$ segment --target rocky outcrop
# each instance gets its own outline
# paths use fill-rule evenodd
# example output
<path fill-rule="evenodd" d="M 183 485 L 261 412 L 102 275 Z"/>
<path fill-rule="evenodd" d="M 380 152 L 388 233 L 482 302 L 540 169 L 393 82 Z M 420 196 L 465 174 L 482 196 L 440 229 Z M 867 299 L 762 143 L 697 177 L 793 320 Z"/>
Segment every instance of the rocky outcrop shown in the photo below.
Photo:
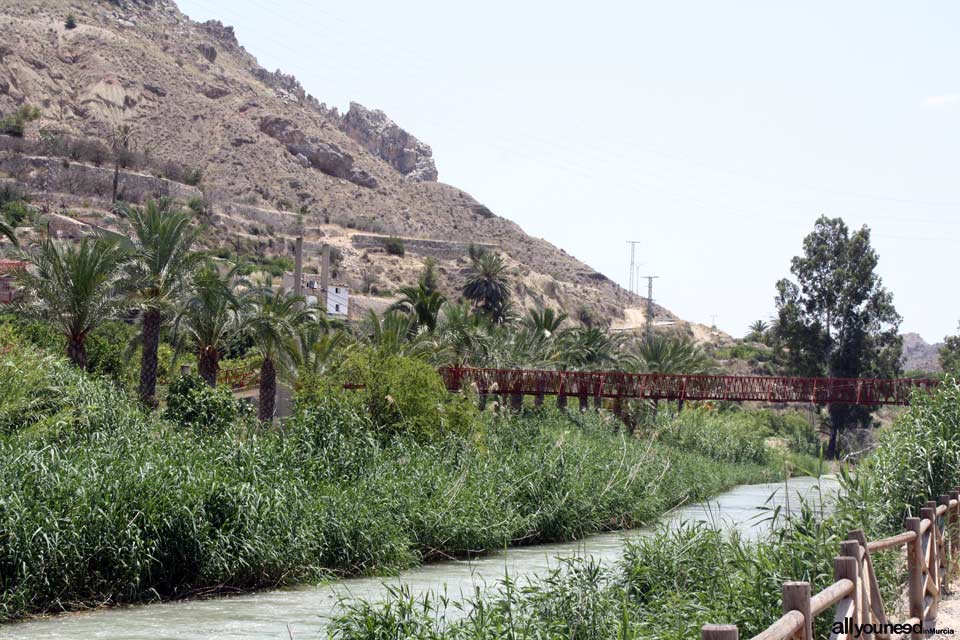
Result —
<path fill-rule="evenodd" d="M 277 117 L 267 117 L 260 122 L 260 130 L 284 145 L 288 151 L 306 166 L 310 166 L 330 176 L 345 179 L 364 187 L 375 188 L 378 184 L 376 179 L 365 171 L 354 166 L 354 158 L 334 143 L 309 138 L 290 120 Z"/>
<path fill-rule="evenodd" d="M 401 128 L 382 111 L 369 109 L 355 102 L 351 102 L 349 111 L 341 117 L 340 128 L 350 137 L 372 153 L 381 158 L 410 179 L 424 181 L 436 181 L 438 177 L 430 146 L 420 141 L 411 134 Z"/>
<path fill-rule="evenodd" d="M 901 363 L 904 370 L 920 370 L 934 373 L 938 373 L 942 370 L 939 360 L 939 350 L 943 343 L 929 344 L 918 334 L 913 333 L 902 334 L 903 345 Z"/>

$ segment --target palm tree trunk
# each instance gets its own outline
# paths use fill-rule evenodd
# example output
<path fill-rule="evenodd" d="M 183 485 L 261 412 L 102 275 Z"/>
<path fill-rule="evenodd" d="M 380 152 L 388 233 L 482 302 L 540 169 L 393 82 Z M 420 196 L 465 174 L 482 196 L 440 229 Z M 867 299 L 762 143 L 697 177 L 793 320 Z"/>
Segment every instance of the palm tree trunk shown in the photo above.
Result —
<path fill-rule="evenodd" d="M 276 372 L 274 364 L 270 358 L 264 358 L 261 368 L 260 382 L 259 387 L 259 421 L 266 423 L 270 423 L 273 419 L 275 408 L 276 384 Z"/>
<path fill-rule="evenodd" d="M 198 359 L 198 375 L 211 387 L 216 387 L 219 367 L 219 353 L 216 348 L 206 347 L 199 352 Z"/>
<path fill-rule="evenodd" d="M 115 162 L 114 173 L 112 187 L 112 202 L 116 204 L 118 197 L 119 179 L 120 163 L 119 159 L 116 159 Z"/>
<path fill-rule="evenodd" d="M 158 365 L 158 351 L 161 321 L 161 313 L 155 309 L 145 312 L 142 319 L 142 350 L 139 392 L 140 399 L 147 406 L 152 407 L 156 406 L 156 397 L 155 399 Z"/>
<path fill-rule="evenodd" d="M 87 362 L 87 354 L 83 337 L 72 337 L 68 337 L 67 350 L 67 354 L 69 359 L 73 365 L 80 369 L 85 369 Z"/>

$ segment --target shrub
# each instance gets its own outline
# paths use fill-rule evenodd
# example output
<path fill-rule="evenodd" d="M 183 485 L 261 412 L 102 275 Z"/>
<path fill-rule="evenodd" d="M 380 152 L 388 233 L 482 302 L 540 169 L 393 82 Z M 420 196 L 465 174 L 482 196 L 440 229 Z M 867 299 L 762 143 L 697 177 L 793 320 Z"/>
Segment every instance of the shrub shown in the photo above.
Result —
<path fill-rule="evenodd" d="M 239 406 L 228 389 L 224 387 L 211 388 L 199 376 L 188 374 L 179 376 L 170 386 L 167 398 L 167 406 L 163 416 L 180 427 L 187 428 L 203 433 L 221 433 L 227 431 L 236 421 L 239 415 Z"/>
<path fill-rule="evenodd" d="M 399 256 L 405 256 L 405 248 L 403 239 L 396 237 L 389 237 L 384 242 L 383 246 L 387 254 Z"/>
<path fill-rule="evenodd" d="M 658 426 L 658 432 L 661 440 L 685 450 L 697 451 L 715 460 L 729 462 L 750 462 L 762 464 L 768 460 L 768 451 L 764 441 L 768 430 L 760 415 L 743 412 L 717 413 L 701 408 L 686 410 L 674 417 L 662 421 Z"/>
<path fill-rule="evenodd" d="M 67 30 L 71 30 L 77 28 L 77 20 L 73 14 L 68 14 L 65 20 L 64 26 Z"/>
<path fill-rule="evenodd" d="M 409 432 L 419 436 L 438 436 L 443 430 L 441 407 L 447 398 L 448 393 L 440 377 L 432 366 L 419 360 L 381 353 L 371 349 L 355 351 L 343 364 L 339 376 L 343 382 L 351 382 L 363 385 L 355 394 L 377 427 L 390 433 Z"/>
<path fill-rule="evenodd" d="M 38 107 L 27 105 L 23 105 L 17 109 L 14 113 L 8 115 L 0 120 L 0 132 L 15 137 L 23 137 L 26 124 L 40 118 L 41 113 Z"/>
<path fill-rule="evenodd" d="M 0 212 L 2 212 L 3 218 L 13 227 L 21 226 L 25 221 L 29 221 L 33 216 L 33 209 L 27 205 L 22 201 L 17 202 L 9 202 L 0 206 Z"/>
<path fill-rule="evenodd" d="M 195 216 L 200 217 L 205 215 L 207 208 L 206 203 L 202 197 L 194 196 L 187 201 L 187 206 Z"/>

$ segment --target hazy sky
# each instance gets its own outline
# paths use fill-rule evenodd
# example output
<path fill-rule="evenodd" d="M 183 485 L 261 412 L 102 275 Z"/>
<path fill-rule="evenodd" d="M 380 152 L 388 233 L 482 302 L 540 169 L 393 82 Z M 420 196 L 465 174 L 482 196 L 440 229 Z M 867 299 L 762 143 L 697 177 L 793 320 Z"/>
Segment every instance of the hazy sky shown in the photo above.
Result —
<path fill-rule="evenodd" d="M 292 73 L 322 102 L 345 109 L 351 100 L 382 110 L 433 148 L 441 180 L 462 188 L 533 235 L 543 237 L 625 285 L 629 276 L 627 240 L 638 240 L 639 273 L 659 275 L 654 298 L 685 319 L 707 323 L 715 313 L 719 328 L 740 337 L 751 321 L 772 315 L 775 280 L 788 274 L 789 264 L 818 215 L 842 216 L 851 226 L 870 225 L 880 258 L 879 270 L 904 318 L 902 328 L 934 341 L 956 331 L 960 302 L 954 288 L 960 225 L 960 74 L 960 4 L 945 2 L 770 2 L 660 1 L 654 2 L 481 2 L 357 0 L 337 3 L 284 0 L 179 0 L 180 7 L 194 19 L 217 18 L 235 27 L 239 40 L 266 67 Z"/>

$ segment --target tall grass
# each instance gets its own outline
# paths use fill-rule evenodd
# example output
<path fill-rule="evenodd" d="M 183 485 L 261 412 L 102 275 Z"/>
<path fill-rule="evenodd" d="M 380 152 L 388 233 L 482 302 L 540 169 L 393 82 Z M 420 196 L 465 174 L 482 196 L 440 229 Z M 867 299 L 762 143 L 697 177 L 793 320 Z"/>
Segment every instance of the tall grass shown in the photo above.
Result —
<path fill-rule="evenodd" d="M 780 616 L 781 583 L 791 580 L 809 581 L 816 592 L 833 582 L 832 561 L 849 530 L 862 527 L 870 540 L 900 532 L 904 515 L 917 512 L 923 502 L 959 484 L 960 475 L 960 385 L 949 377 L 933 397 L 916 396 L 910 409 L 891 428 L 881 433 L 878 448 L 853 474 L 842 471 L 843 492 L 830 514 L 814 501 L 805 503 L 797 516 L 772 513 L 773 535 L 757 542 L 699 525 L 659 530 L 657 535 L 628 544 L 623 561 L 614 567 L 601 567 L 590 560 L 569 560 L 548 575 L 519 586 L 507 579 L 491 592 L 457 603 L 433 595 L 415 599 L 408 593 L 396 590 L 387 605 L 348 601 L 328 632 L 336 640 L 424 638 L 463 640 L 514 638 L 600 640 L 700 638 L 700 626 L 709 622 L 737 622 L 742 638 L 758 634 Z M 904 575 L 894 553 L 873 556 L 883 598 L 888 607 L 899 601 Z M 824 613 L 817 621 L 815 636 L 826 637 L 832 617 Z M 689 437 L 666 430 L 664 439 Z M 709 439 L 702 444 L 688 443 L 690 448 L 714 446 Z M 695 429 L 706 426 L 700 416 L 692 421 Z"/>
<path fill-rule="evenodd" d="M 246 422 L 215 432 L 186 428 L 142 411 L 118 386 L 82 374 L 22 344 L 0 352 L 0 621 L 31 614 L 119 603 L 183 597 L 312 581 L 331 575 L 389 572 L 429 559 L 478 553 L 508 545 L 573 539 L 601 530 L 646 524 L 677 503 L 699 500 L 738 483 L 775 479 L 780 472 L 767 464 L 732 463 L 650 438 L 641 440 L 614 433 L 615 423 L 607 416 L 551 413 L 516 416 L 481 416 L 487 423 L 471 437 L 452 435 L 430 439 L 379 431 L 354 404 L 330 398 L 302 408 L 281 430 L 262 431 Z"/>

